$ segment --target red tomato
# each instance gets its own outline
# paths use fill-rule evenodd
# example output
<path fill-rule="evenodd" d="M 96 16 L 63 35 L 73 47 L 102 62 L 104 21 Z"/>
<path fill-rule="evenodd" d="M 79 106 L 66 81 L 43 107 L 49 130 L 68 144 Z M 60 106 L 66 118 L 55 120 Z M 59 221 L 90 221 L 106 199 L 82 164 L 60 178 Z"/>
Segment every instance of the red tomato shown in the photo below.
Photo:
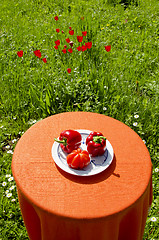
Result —
<path fill-rule="evenodd" d="M 81 169 L 85 167 L 90 163 L 90 159 L 89 154 L 87 151 L 83 150 L 83 152 L 79 147 L 77 150 L 73 150 L 67 157 L 67 162 L 69 166 L 70 167 L 74 169 Z"/>

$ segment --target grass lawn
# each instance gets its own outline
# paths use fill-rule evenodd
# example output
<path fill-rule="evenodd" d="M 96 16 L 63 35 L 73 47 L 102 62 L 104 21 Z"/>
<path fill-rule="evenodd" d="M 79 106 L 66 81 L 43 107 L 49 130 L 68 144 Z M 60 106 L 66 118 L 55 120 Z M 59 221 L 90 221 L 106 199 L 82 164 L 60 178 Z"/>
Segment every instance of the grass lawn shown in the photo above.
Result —
<path fill-rule="evenodd" d="M 13 151 L 18 140 L 27 129 L 38 120 L 57 113 L 72 111 L 88 111 L 100 113 L 118 119 L 133 129 L 144 141 L 149 151 L 153 165 L 153 192 L 154 198 L 151 210 L 148 217 L 144 235 L 145 240 L 158 239 L 159 217 L 158 207 L 159 199 L 158 192 L 159 150 L 159 74 L 159 0 L 140 0 L 137 5 L 131 4 L 126 7 L 122 4 L 115 4 L 119 1 L 93 0 L 61 0 L 57 1 L 49 0 L 2 0 L 0 4 L 0 21 L 1 25 L 0 34 L 0 64 L 1 68 L 0 75 L 0 136 L 1 140 L 0 159 L 1 172 L 0 176 L 1 192 L 0 227 L 0 240 L 15 239 L 28 239 L 19 208 L 15 183 L 11 171 L 11 163 Z M 72 41 L 73 47 L 67 41 L 68 37 Z M 77 39 L 77 35 L 84 38 Z M 56 41 L 60 39 L 60 46 Z M 37 54 L 40 49 L 41 56 Z M 58 20 L 54 18 L 58 15 Z"/>

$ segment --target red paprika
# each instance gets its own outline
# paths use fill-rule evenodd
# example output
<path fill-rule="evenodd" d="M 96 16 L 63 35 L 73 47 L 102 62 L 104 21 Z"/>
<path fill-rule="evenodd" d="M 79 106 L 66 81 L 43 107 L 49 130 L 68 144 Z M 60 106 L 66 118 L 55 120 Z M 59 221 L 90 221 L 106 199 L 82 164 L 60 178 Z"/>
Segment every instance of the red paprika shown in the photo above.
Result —
<path fill-rule="evenodd" d="M 87 138 L 86 139 L 87 150 L 92 157 L 95 157 L 99 155 L 103 155 L 105 151 L 106 143 L 106 139 L 103 135 L 102 133 L 98 132 L 91 132 Z"/>
<path fill-rule="evenodd" d="M 82 151 L 79 147 L 77 150 L 73 150 L 68 156 L 67 154 L 67 162 L 69 166 L 70 167 L 74 169 L 81 169 L 87 166 L 90 162 L 90 160 L 89 153 L 85 150 Z"/>
<path fill-rule="evenodd" d="M 61 133 L 59 139 L 53 139 L 57 142 L 60 143 L 61 148 L 67 153 L 71 153 L 73 150 L 78 149 L 81 144 L 81 142 L 82 138 L 80 133 L 74 130 L 66 130 L 62 132 Z"/>

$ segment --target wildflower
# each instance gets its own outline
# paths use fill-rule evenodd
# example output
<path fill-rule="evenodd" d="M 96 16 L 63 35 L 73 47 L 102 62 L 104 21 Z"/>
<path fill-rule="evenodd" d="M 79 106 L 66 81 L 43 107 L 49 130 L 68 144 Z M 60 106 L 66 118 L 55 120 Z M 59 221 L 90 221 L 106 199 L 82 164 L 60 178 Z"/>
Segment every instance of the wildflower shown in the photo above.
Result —
<path fill-rule="evenodd" d="M 64 33 L 63 29 L 61 32 Z"/>
<path fill-rule="evenodd" d="M 14 143 L 18 140 L 16 139 L 14 139 L 10 142 Z"/>
<path fill-rule="evenodd" d="M 149 219 L 153 222 L 156 222 L 157 221 L 156 217 L 151 217 L 151 219 Z"/>
<path fill-rule="evenodd" d="M 83 45 L 82 46 L 82 51 L 86 51 L 87 50 L 87 46 Z"/>
<path fill-rule="evenodd" d="M 69 44 L 72 48 L 74 43 L 73 42 L 73 41 L 70 41 Z"/>
<path fill-rule="evenodd" d="M 22 57 L 23 55 L 23 51 L 22 50 L 17 52 L 18 57 Z"/>
<path fill-rule="evenodd" d="M 10 187 L 9 190 L 12 190 L 16 187 L 14 185 Z"/>
<path fill-rule="evenodd" d="M 16 200 L 17 199 L 12 199 L 11 202 L 15 202 Z"/>
<path fill-rule="evenodd" d="M 5 146 L 6 149 L 9 149 L 10 147 L 10 145 Z"/>
<path fill-rule="evenodd" d="M 67 48 L 67 45 L 64 45 L 64 48 Z"/>
<path fill-rule="evenodd" d="M 58 47 L 60 44 L 60 40 L 56 40 L 55 43 Z"/>
<path fill-rule="evenodd" d="M 56 49 L 58 49 L 58 46 L 56 45 L 53 47 Z"/>
<path fill-rule="evenodd" d="M 67 68 L 67 72 L 70 73 L 71 73 L 71 68 Z"/>
<path fill-rule="evenodd" d="M 7 185 L 6 181 L 5 183 L 4 181 L 2 184 L 3 187 Z"/>
<path fill-rule="evenodd" d="M 70 39 L 68 37 L 66 40 L 67 43 L 70 43 Z"/>
<path fill-rule="evenodd" d="M 139 115 L 135 114 L 137 115 L 134 115 L 134 119 L 135 117 L 136 119 L 139 118 Z"/>
<path fill-rule="evenodd" d="M 66 53 L 66 49 L 63 49 L 62 51 L 65 55 Z"/>
<path fill-rule="evenodd" d="M 9 190 L 7 190 L 6 189 L 5 194 L 8 194 L 9 192 Z"/>
<path fill-rule="evenodd" d="M 12 193 L 8 193 L 7 192 L 6 197 L 10 198 L 12 195 Z"/>
<path fill-rule="evenodd" d="M 74 30 L 70 30 L 69 33 L 70 35 L 74 35 Z"/>
<path fill-rule="evenodd" d="M 146 144 L 146 142 L 147 141 L 143 140 L 144 144 Z"/>
<path fill-rule="evenodd" d="M 47 62 L 46 58 L 43 58 L 42 60 L 45 64 Z"/>
<path fill-rule="evenodd" d="M 53 18 L 57 21 L 58 20 L 58 16 L 56 16 Z"/>
<path fill-rule="evenodd" d="M 83 36 L 77 36 L 77 40 L 78 42 L 82 42 L 83 40 Z"/>
<path fill-rule="evenodd" d="M 87 31 L 83 31 L 82 33 L 84 37 L 85 36 L 87 35 Z"/>
<path fill-rule="evenodd" d="M 3 128 L 4 127 L 3 124 L 0 128 Z"/>
<path fill-rule="evenodd" d="M 40 50 L 35 50 L 34 52 L 35 56 L 39 57 L 40 58 L 41 58 L 41 54 Z"/>
<path fill-rule="evenodd" d="M 108 53 L 111 49 L 111 45 L 107 45 L 106 47 L 105 45 L 105 49 Z"/>
<path fill-rule="evenodd" d="M 108 109 L 105 107 L 103 107 L 103 110 L 106 111 Z"/>
<path fill-rule="evenodd" d="M 81 47 L 80 46 L 76 48 L 78 49 L 76 50 L 81 51 Z"/>
<path fill-rule="evenodd" d="M 10 150 L 8 151 L 7 152 L 7 153 L 12 154 L 14 153 L 12 152 L 14 151 Z"/>
<path fill-rule="evenodd" d="M 10 182 L 15 178 L 11 177 L 7 179 L 9 180 L 8 181 Z"/>
<path fill-rule="evenodd" d="M 89 42 L 85 43 L 85 45 L 89 50 L 92 46 L 92 42 Z"/>
<path fill-rule="evenodd" d="M 107 27 L 111 26 L 109 25 L 111 24 L 107 24 Z"/>
<path fill-rule="evenodd" d="M 9 174 L 7 174 L 6 177 L 7 178 L 11 177 L 11 175 Z"/>
<path fill-rule="evenodd" d="M 59 33 L 60 29 L 56 29 L 56 32 Z"/>
<path fill-rule="evenodd" d="M 69 50 L 68 48 L 68 52 L 72 53 L 73 51 L 71 47 Z"/>
<path fill-rule="evenodd" d="M 134 121 L 133 126 L 137 126 L 138 124 L 139 123 L 135 122 Z"/>
<path fill-rule="evenodd" d="M 72 30 L 72 27 L 69 27 L 70 30 Z"/>
<path fill-rule="evenodd" d="M 101 30 L 104 30 L 104 27 L 102 27 Z"/>
<path fill-rule="evenodd" d="M 155 172 L 159 172 L 159 169 L 157 168 L 155 168 Z"/>

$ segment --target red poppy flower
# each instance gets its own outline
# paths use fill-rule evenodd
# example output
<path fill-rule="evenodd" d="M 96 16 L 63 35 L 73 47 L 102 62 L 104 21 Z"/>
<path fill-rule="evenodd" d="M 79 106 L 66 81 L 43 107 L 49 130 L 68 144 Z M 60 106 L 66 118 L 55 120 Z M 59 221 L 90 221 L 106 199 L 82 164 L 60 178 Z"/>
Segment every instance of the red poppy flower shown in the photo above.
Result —
<path fill-rule="evenodd" d="M 69 33 L 70 35 L 74 35 L 74 30 L 70 30 Z"/>
<path fill-rule="evenodd" d="M 56 40 L 55 43 L 58 47 L 60 44 L 60 40 Z"/>
<path fill-rule="evenodd" d="M 82 32 L 83 36 L 86 36 L 87 35 L 87 31 L 83 31 L 85 32 Z"/>
<path fill-rule="evenodd" d="M 68 52 L 72 53 L 73 51 L 71 47 L 69 50 L 68 48 Z"/>
<path fill-rule="evenodd" d="M 35 56 L 39 57 L 40 58 L 41 58 L 41 54 L 40 50 L 35 50 L 34 52 Z"/>
<path fill-rule="evenodd" d="M 56 32 L 59 33 L 60 29 L 56 29 Z"/>
<path fill-rule="evenodd" d="M 23 55 L 23 51 L 22 50 L 17 52 L 18 57 L 22 57 Z"/>
<path fill-rule="evenodd" d="M 64 48 L 67 48 L 67 45 L 64 45 Z"/>
<path fill-rule="evenodd" d="M 53 18 L 57 21 L 58 20 L 58 16 L 56 16 Z"/>
<path fill-rule="evenodd" d="M 64 33 L 63 29 L 62 32 L 63 33 Z"/>
<path fill-rule="evenodd" d="M 70 30 L 72 30 L 72 27 L 69 27 Z"/>
<path fill-rule="evenodd" d="M 66 49 L 63 49 L 62 51 L 65 55 L 67 51 L 66 50 Z"/>
<path fill-rule="evenodd" d="M 82 51 L 86 51 L 87 50 L 87 46 L 83 45 L 82 46 Z"/>
<path fill-rule="evenodd" d="M 106 47 L 105 45 L 105 49 L 108 53 L 111 49 L 111 45 L 107 45 Z"/>
<path fill-rule="evenodd" d="M 82 50 L 80 46 L 76 48 L 78 49 L 76 50 L 81 51 Z"/>
<path fill-rule="evenodd" d="M 69 41 L 69 45 L 72 47 L 73 47 L 73 43 L 74 44 L 72 40 L 70 43 Z"/>
<path fill-rule="evenodd" d="M 42 60 L 45 64 L 47 62 L 46 58 L 43 58 Z"/>
<path fill-rule="evenodd" d="M 77 36 L 77 38 L 78 42 L 82 42 L 83 40 L 83 36 Z"/>
<path fill-rule="evenodd" d="M 53 47 L 56 49 L 58 49 L 58 46 L 56 45 Z"/>
<path fill-rule="evenodd" d="M 66 42 L 69 43 L 70 41 L 69 37 L 68 39 L 67 37 Z"/>
<path fill-rule="evenodd" d="M 71 68 L 67 68 L 67 72 L 70 73 L 71 73 Z"/>
<path fill-rule="evenodd" d="M 92 46 L 92 42 L 89 42 L 85 43 L 85 45 L 89 50 Z"/>

